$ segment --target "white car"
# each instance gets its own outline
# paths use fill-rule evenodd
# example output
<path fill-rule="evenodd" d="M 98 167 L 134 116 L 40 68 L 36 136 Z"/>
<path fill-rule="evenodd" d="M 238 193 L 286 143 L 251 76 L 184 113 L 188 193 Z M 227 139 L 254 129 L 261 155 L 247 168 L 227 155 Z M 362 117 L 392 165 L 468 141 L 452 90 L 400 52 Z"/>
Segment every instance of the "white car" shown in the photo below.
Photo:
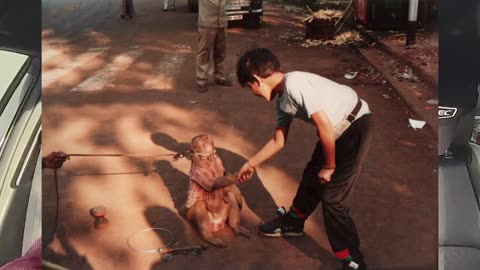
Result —
<path fill-rule="evenodd" d="M 41 157 L 40 153 L 41 119 L 41 62 L 40 58 L 41 42 L 41 1 L 30 1 L 26 0 L 8 1 L 0 0 L 0 7 L 0 266 L 24 255 L 34 242 L 41 237 Z"/>

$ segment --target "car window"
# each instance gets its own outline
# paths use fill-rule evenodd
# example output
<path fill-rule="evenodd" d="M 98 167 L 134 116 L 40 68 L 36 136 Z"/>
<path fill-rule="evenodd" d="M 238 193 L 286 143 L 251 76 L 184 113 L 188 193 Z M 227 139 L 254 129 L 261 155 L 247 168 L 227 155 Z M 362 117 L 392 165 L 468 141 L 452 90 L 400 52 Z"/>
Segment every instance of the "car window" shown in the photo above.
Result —
<path fill-rule="evenodd" d="M 15 78 L 27 60 L 28 56 L 16 53 L 5 51 L 0 51 L 0 62 L 3 65 L 0 65 L 0 98 L 4 96 L 8 88 L 12 83 Z"/>

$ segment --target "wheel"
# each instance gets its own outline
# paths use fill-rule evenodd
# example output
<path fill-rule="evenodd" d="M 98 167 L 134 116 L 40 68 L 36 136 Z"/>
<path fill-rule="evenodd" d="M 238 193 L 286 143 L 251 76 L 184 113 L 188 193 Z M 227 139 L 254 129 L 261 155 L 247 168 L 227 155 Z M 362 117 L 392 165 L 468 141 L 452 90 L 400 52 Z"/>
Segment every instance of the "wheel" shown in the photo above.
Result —
<path fill-rule="evenodd" d="M 188 0 L 188 8 L 190 12 L 198 12 L 198 0 Z"/>
<path fill-rule="evenodd" d="M 263 22 L 263 14 L 259 14 L 258 16 L 253 16 L 247 19 L 246 26 L 249 28 L 258 28 L 262 26 Z"/>

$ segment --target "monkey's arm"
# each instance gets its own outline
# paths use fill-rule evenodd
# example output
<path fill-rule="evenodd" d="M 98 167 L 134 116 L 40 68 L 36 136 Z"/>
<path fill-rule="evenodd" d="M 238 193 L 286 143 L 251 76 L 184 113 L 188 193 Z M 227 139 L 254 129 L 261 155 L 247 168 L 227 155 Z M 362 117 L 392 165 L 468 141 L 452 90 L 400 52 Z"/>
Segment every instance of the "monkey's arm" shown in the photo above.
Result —
<path fill-rule="evenodd" d="M 199 171 L 195 171 L 191 176 L 191 179 L 199 185 L 205 190 L 209 192 L 237 183 L 237 181 L 234 175 L 226 174 L 226 173 L 222 176 L 213 179 L 213 181 Z"/>
<path fill-rule="evenodd" d="M 213 186 L 213 190 L 219 189 L 233 184 L 237 184 L 237 181 L 235 176 L 230 174 L 226 174 L 223 176 L 219 177 L 214 180 Z"/>

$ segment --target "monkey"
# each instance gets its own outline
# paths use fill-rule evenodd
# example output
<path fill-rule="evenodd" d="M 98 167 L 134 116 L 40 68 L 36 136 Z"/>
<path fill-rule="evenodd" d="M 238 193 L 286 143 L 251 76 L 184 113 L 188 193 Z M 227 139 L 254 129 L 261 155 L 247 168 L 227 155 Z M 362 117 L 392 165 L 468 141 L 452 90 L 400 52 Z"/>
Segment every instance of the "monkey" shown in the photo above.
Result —
<path fill-rule="evenodd" d="M 197 226 L 203 240 L 217 247 L 226 247 L 223 241 L 215 237 L 213 233 L 222 230 L 227 225 L 232 229 L 235 235 L 241 235 L 250 239 L 250 231 L 240 225 L 240 212 L 244 203 L 244 199 L 240 191 L 236 185 L 237 181 L 235 176 L 226 173 L 221 159 L 216 153 L 213 139 L 209 135 L 201 134 L 194 137 L 191 141 L 191 150 L 186 155 L 191 161 L 191 167 L 189 175 L 190 180 L 186 205 L 186 217 L 189 222 Z"/>

